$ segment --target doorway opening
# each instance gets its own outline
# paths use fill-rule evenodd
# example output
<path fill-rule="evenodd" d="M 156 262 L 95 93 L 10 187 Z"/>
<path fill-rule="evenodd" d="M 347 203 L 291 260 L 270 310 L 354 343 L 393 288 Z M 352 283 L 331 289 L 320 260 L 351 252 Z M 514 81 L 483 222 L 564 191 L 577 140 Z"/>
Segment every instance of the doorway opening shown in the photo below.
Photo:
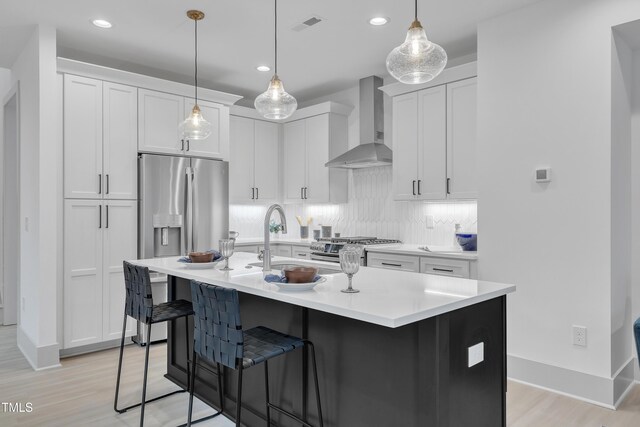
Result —
<path fill-rule="evenodd" d="M 0 245 L 0 322 L 4 325 L 12 325 L 18 323 L 19 319 L 18 303 L 19 299 L 20 251 L 20 207 L 19 174 L 19 92 L 17 85 L 7 95 L 4 100 L 3 117 L 3 136 L 0 154 L 2 161 L 2 171 L 0 175 L 0 186 L 2 190 L 0 200 L 0 234 L 2 241 Z"/>

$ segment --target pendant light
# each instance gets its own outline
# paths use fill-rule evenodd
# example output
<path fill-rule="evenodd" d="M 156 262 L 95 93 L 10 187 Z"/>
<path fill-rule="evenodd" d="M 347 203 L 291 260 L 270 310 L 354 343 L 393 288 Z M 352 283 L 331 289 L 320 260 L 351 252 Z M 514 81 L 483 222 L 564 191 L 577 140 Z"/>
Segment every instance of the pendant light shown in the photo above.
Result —
<path fill-rule="evenodd" d="M 277 74 L 278 70 L 277 65 L 278 56 L 277 49 L 277 0 L 274 0 L 275 7 L 274 14 L 274 54 L 275 58 L 274 69 L 274 74 L 269 84 L 267 91 L 258 96 L 255 100 L 254 105 L 257 111 L 265 118 L 278 120 L 285 119 L 292 115 L 297 108 L 297 103 L 296 99 L 285 91 L 283 84 Z"/>
<path fill-rule="evenodd" d="M 187 10 L 187 16 L 194 21 L 195 27 L 195 72 L 194 76 L 195 84 L 195 103 L 189 116 L 180 124 L 179 129 L 180 133 L 185 140 L 201 140 L 206 138 L 212 133 L 212 125 L 202 115 L 198 102 L 198 29 L 197 31 L 198 22 L 204 18 L 204 13 L 197 10 Z"/>
<path fill-rule="evenodd" d="M 409 29 L 404 43 L 391 51 L 387 57 L 386 62 L 387 69 L 392 76 L 399 81 L 406 84 L 419 84 L 428 82 L 440 74 L 447 62 L 447 55 L 444 49 L 440 46 L 428 40 L 424 29 L 418 20 L 417 13 L 417 0 L 415 0 L 415 11 L 414 20 Z"/>

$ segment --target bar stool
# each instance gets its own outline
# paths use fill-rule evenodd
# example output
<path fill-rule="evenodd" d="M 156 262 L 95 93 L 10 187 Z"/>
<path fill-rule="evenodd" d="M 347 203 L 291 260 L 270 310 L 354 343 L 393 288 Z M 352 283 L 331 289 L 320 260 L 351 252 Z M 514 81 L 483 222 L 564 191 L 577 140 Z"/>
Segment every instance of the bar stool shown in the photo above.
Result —
<path fill-rule="evenodd" d="M 149 272 L 148 268 L 134 265 L 125 261 L 123 262 L 126 293 L 126 300 L 124 314 L 123 329 L 120 347 L 118 370 L 114 404 L 114 410 L 119 413 L 123 413 L 135 407 L 141 406 L 140 427 L 144 425 L 144 416 L 145 404 L 179 393 L 187 391 L 180 389 L 146 401 L 146 394 L 151 328 L 153 324 L 175 320 L 179 318 L 185 318 L 186 338 L 187 372 L 189 372 L 188 329 L 188 316 L 195 314 L 191 303 L 185 300 L 177 300 L 155 305 L 153 303 Z M 128 315 L 147 325 L 144 375 L 141 402 L 118 410 L 118 398 L 121 375 L 127 318 Z M 190 388 L 189 377 L 187 388 Z"/>
<path fill-rule="evenodd" d="M 236 426 L 240 427 L 241 421 L 242 373 L 246 369 L 264 362 L 267 426 L 271 425 L 271 408 L 295 420 L 306 427 L 313 427 L 297 416 L 269 402 L 268 360 L 308 345 L 311 350 L 316 399 L 319 421 L 319 425 L 323 427 L 323 422 L 318 381 L 315 351 L 312 341 L 291 336 L 262 326 L 243 331 L 242 327 L 238 294 L 236 290 L 198 282 L 191 280 L 191 287 L 194 316 L 194 340 L 192 369 L 190 382 L 194 385 L 195 375 L 195 361 L 197 356 L 213 363 L 217 363 L 238 371 L 238 390 L 236 404 Z M 187 426 L 191 424 L 194 386 L 190 390 L 188 418 Z"/>

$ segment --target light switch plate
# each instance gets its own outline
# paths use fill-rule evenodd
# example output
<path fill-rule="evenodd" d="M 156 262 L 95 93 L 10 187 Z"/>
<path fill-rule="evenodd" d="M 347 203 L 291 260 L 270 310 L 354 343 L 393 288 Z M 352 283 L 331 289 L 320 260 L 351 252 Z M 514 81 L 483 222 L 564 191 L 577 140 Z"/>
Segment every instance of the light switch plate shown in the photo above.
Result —
<path fill-rule="evenodd" d="M 468 367 L 474 366 L 484 361 L 484 344 L 485 343 L 481 342 L 477 344 L 468 348 Z"/>

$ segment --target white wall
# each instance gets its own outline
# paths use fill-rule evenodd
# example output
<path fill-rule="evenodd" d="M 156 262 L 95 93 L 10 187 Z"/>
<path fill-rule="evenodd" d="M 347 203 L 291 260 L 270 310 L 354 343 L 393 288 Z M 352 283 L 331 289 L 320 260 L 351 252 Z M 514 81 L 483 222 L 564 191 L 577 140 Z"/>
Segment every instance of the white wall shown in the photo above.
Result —
<path fill-rule="evenodd" d="M 22 261 L 20 280 L 21 309 L 17 343 L 35 368 L 47 367 L 58 363 L 56 291 L 57 293 L 57 254 L 58 250 L 57 233 L 57 208 L 59 193 L 56 187 L 61 166 L 61 148 L 58 144 L 57 104 L 56 80 L 56 32 L 52 27 L 38 26 L 12 67 L 11 82 L 20 84 L 20 124 L 21 244 L 21 257 Z"/>
<path fill-rule="evenodd" d="M 636 319 L 640 317 L 640 262 L 636 261 L 640 259 L 640 50 L 634 50 L 633 55 L 632 76 L 633 80 L 632 85 L 632 180 L 632 237 L 632 260 L 636 260 L 632 264 L 632 280 L 633 310 L 631 318 Z M 640 372 L 636 372 L 636 379 L 640 380 Z"/>
<path fill-rule="evenodd" d="M 0 68 L 0 144 L 3 144 L 2 140 L 4 133 L 4 117 L 3 108 L 5 95 L 10 88 L 10 69 Z M 0 245 L 0 276 L 2 273 L 3 268 L 2 263 L 2 248 Z M 5 304 L 1 288 L 0 291 L 0 306 Z M 3 158 L 3 150 L 0 148 L 0 164 L 2 164 Z M 2 235 L 3 229 L 0 224 L 0 241 L 4 240 Z M 0 188 L 3 188 L 1 184 L 2 182 L 2 174 L 0 174 Z M 2 209 L 2 197 L 0 194 L 0 209 Z M 3 286 L 1 275 L 0 277 L 0 287 Z M 2 215 L 0 212 L 0 222 L 2 219 Z M 2 319 L 1 315 L 0 319 Z"/>
<path fill-rule="evenodd" d="M 612 376 L 622 358 L 612 348 L 613 308 L 617 310 L 617 288 L 612 283 L 612 185 L 617 178 L 612 176 L 612 139 L 611 27 L 640 17 L 640 2 L 617 0 L 546 0 L 481 23 L 478 28 L 478 85 L 479 220 L 482 237 L 482 261 L 479 265 L 479 276 L 484 279 L 517 284 L 517 292 L 508 299 L 508 350 L 510 357 L 509 374 L 525 380 L 610 405 L 615 404 Z M 572 346 L 571 325 L 588 327 L 587 348 Z M 533 170 L 539 166 L 552 166 L 553 182 L 541 185 L 533 183 Z M 591 389 L 602 383 L 607 390 Z M 534 366 L 541 368 L 535 372 L 524 368 Z"/>

